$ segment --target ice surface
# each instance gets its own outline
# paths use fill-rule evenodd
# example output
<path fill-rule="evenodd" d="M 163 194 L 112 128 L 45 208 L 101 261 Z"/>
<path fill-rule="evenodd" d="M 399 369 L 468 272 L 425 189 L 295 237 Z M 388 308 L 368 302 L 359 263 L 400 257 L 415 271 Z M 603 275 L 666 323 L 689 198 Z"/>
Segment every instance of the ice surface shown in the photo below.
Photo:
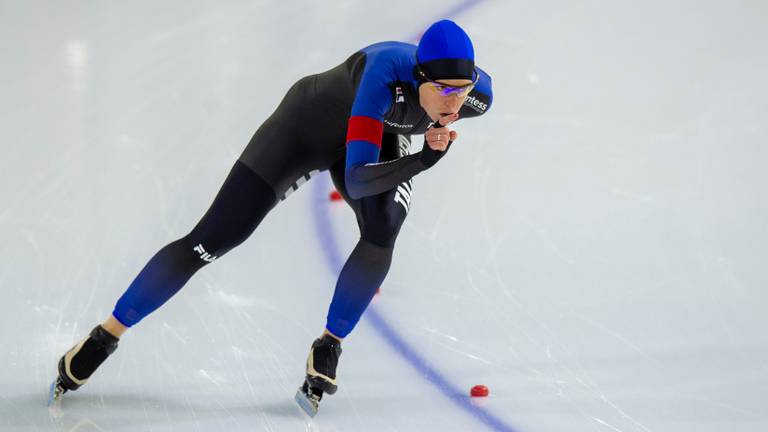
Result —
<path fill-rule="evenodd" d="M 405 431 L 764 431 L 768 426 L 768 269 L 768 201 L 766 195 L 768 156 L 767 6 L 765 2 L 624 1 L 480 2 L 217 2 L 199 1 L 69 2 L 0 2 L 0 173 L 0 336 L 0 431 L 218 431 L 222 430 Z M 479 65 L 494 77 L 494 106 L 485 117 L 455 125 L 462 137 L 435 169 L 416 177 L 412 210 L 398 241 L 393 266 L 375 306 L 345 343 L 338 394 L 325 399 L 314 421 L 302 415 L 292 398 L 301 381 L 307 348 L 322 329 L 338 263 L 351 249 L 357 236 L 353 213 L 342 204 L 328 202 L 329 179 L 319 175 L 272 212 L 248 242 L 197 274 L 178 296 L 124 337 L 118 350 L 83 389 L 65 396 L 60 417 L 51 417 L 44 403 L 58 357 L 110 312 L 119 296 L 155 250 L 187 232 L 201 216 L 256 127 L 271 113 L 290 84 L 302 76 L 331 68 L 363 45 L 382 40 L 413 40 L 433 19 L 451 14 L 473 36 Z M 464 396 L 474 384 L 487 384 L 492 395 L 480 403 Z"/>

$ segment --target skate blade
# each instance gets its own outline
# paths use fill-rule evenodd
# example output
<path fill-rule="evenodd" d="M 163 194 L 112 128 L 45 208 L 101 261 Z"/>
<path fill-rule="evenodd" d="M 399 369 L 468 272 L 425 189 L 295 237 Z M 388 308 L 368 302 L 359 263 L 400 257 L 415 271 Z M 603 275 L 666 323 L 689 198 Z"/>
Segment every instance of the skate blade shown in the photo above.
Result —
<path fill-rule="evenodd" d="M 303 392 L 301 386 L 297 391 L 294 398 L 299 406 L 309 417 L 314 418 L 318 411 L 319 406 L 319 402 L 310 396 Z"/>
<path fill-rule="evenodd" d="M 55 403 L 59 401 L 62 393 L 60 389 L 57 384 L 59 380 L 55 379 L 49 386 L 49 391 L 47 403 L 47 406 L 50 407 Z"/>
<path fill-rule="evenodd" d="M 52 417 L 57 418 L 61 417 L 62 413 L 61 406 L 61 397 L 64 392 L 62 388 L 58 385 L 58 379 L 55 379 L 51 384 L 49 388 L 49 392 L 48 396 L 47 407 L 49 412 Z"/>

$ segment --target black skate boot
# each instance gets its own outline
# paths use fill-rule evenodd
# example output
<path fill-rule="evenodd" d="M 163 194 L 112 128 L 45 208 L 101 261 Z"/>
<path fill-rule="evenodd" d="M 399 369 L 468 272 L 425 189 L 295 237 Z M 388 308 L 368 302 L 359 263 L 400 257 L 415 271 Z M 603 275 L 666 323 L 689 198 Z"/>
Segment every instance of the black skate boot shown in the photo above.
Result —
<path fill-rule="evenodd" d="M 327 334 L 313 342 L 307 361 L 306 370 L 306 379 L 310 387 L 314 389 L 318 389 L 325 393 L 333 394 L 337 391 L 336 376 L 336 369 L 342 349 L 339 341 L 333 337 Z"/>
<path fill-rule="evenodd" d="M 317 413 L 320 401 L 324 393 L 333 394 L 337 391 L 336 376 L 336 369 L 342 349 L 339 341 L 328 334 L 315 340 L 312 345 L 307 360 L 305 381 L 297 393 L 295 399 L 306 413 L 312 417 Z"/>
<path fill-rule="evenodd" d="M 49 399 L 49 405 L 60 398 L 60 396 L 68 391 L 73 391 L 82 386 L 107 357 L 117 349 L 119 339 L 109 333 L 99 325 L 93 329 L 88 337 L 84 339 L 64 354 L 58 364 L 58 377 L 51 386 L 51 393 Z"/>

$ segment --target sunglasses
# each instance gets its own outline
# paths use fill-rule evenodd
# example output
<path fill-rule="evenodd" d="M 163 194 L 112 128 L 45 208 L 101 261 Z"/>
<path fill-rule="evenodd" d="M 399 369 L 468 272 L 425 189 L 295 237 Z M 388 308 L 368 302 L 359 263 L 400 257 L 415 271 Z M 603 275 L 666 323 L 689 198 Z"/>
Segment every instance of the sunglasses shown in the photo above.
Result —
<path fill-rule="evenodd" d="M 438 93 L 442 96 L 447 96 L 455 94 L 459 96 L 465 96 L 472 90 L 479 80 L 479 74 L 476 68 L 474 70 L 475 77 L 472 83 L 461 86 L 452 86 L 440 83 L 429 78 L 419 67 L 418 72 L 420 75 L 426 82 L 432 90 Z"/>

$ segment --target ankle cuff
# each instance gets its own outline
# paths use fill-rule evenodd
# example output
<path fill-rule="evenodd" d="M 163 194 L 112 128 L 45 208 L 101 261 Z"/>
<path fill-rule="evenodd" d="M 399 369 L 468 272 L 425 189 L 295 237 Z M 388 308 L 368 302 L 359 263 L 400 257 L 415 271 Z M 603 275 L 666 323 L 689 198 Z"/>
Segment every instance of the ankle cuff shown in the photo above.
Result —
<path fill-rule="evenodd" d="M 119 340 L 120 339 L 111 334 L 107 331 L 100 325 L 98 325 L 92 330 L 90 334 L 90 338 L 101 346 L 106 350 L 108 354 L 112 354 L 116 350 Z"/>

